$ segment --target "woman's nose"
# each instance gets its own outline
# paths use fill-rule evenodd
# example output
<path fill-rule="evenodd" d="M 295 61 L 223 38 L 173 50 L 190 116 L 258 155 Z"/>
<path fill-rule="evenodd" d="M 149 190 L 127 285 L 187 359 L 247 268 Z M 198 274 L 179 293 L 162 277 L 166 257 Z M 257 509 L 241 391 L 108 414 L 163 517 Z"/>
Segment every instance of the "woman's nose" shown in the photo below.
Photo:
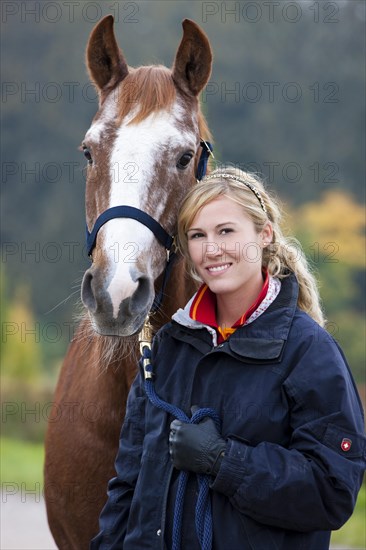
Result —
<path fill-rule="evenodd" d="M 221 243 L 214 241 L 210 241 L 206 243 L 205 244 L 205 256 L 210 258 L 214 257 L 218 257 L 222 256 L 223 252 L 223 243 Z"/>

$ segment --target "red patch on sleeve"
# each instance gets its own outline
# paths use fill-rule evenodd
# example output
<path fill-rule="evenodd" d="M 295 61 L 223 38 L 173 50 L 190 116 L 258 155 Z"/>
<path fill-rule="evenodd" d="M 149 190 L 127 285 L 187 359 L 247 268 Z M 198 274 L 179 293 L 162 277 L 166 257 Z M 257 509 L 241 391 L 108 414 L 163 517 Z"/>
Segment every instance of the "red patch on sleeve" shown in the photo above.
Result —
<path fill-rule="evenodd" d="M 351 440 L 347 438 L 343 438 L 341 444 L 341 449 L 345 452 L 346 452 L 350 450 L 352 445 L 352 441 Z"/>

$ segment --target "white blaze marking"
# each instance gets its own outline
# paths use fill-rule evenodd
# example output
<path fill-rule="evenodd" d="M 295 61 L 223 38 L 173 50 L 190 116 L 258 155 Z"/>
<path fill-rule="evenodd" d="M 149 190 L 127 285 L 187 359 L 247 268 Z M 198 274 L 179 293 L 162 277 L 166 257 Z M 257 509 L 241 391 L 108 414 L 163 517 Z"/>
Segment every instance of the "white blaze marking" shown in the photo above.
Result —
<path fill-rule="evenodd" d="M 149 116 L 137 124 L 127 125 L 133 114 L 123 122 L 117 133 L 110 160 L 110 170 L 111 186 L 109 208 L 120 205 L 128 205 L 142 209 L 147 199 L 147 195 L 154 173 L 156 161 L 162 159 L 166 149 L 181 147 L 194 150 L 196 146 L 197 135 L 192 132 L 182 132 L 176 125 L 177 119 L 182 119 L 184 115 L 183 110 L 177 103 L 171 113 L 160 111 Z M 132 262 L 122 258 L 124 254 L 119 254 L 117 266 L 115 252 L 117 247 L 120 252 L 129 244 L 137 250 L 135 261 L 142 251 L 151 249 L 155 238 L 152 232 L 142 224 L 134 220 L 122 219 L 108 221 L 101 230 L 104 234 L 104 243 L 111 267 L 113 277 L 107 289 L 112 300 L 114 317 L 117 317 L 120 304 L 126 298 L 131 296 L 138 286 L 130 276 L 136 266 Z M 154 212 L 154 219 L 158 217 L 166 205 L 163 201 Z M 146 266 L 144 275 L 151 276 L 151 264 Z M 97 126 L 95 133 L 99 131 Z"/>
<path fill-rule="evenodd" d="M 94 121 L 90 128 L 87 132 L 85 136 L 85 141 L 91 140 L 97 142 L 99 142 L 101 139 L 107 123 L 111 121 L 115 118 L 117 110 L 114 94 L 110 94 L 106 99 L 102 110 L 98 119 Z"/>

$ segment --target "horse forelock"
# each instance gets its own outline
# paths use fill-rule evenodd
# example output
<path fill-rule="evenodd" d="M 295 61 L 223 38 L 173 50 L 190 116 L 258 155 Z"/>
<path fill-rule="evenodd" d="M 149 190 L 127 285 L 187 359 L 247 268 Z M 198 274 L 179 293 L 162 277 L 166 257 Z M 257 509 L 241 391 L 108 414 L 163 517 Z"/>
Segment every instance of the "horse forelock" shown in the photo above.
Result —
<path fill-rule="evenodd" d="M 171 70 L 162 65 L 152 65 L 132 68 L 121 84 L 118 90 L 118 100 L 117 115 L 119 124 L 126 117 L 130 114 L 130 119 L 127 124 L 136 124 L 147 118 L 150 114 L 155 113 L 162 109 L 170 110 L 177 98 L 177 89 L 173 79 Z M 213 140 L 206 121 L 199 104 L 198 105 L 198 125 L 200 136 L 206 140 Z"/>
<path fill-rule="evenodd" d="M 163 109 L 170 109 L 176 99 L 176 90 L 171 72 L 168 68 L 160 65 L 154 65 L 150 66 L 144 66 L 137 68 L 132 68 L 121 84 L 118 90 L 118 117 L 120 122 L 131 113 L 132 116 L 128 123 L 135 124 L 145 119 L 151 114 Z"/>

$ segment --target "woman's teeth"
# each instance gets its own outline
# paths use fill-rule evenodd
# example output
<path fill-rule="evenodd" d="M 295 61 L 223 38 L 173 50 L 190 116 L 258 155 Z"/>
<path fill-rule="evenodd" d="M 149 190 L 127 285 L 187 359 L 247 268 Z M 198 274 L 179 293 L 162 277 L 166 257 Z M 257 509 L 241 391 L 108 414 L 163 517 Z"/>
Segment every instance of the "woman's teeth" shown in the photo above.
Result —
<path fill-rule="evenodd" d="M 213 272 L 223 271 L 224 270 L 231 266 L 229 265 L 231 264 L 224 264 L 226 265 L 222 265 L 213 267 L 209 267 L 208 270 L 208 271 Z"/>

